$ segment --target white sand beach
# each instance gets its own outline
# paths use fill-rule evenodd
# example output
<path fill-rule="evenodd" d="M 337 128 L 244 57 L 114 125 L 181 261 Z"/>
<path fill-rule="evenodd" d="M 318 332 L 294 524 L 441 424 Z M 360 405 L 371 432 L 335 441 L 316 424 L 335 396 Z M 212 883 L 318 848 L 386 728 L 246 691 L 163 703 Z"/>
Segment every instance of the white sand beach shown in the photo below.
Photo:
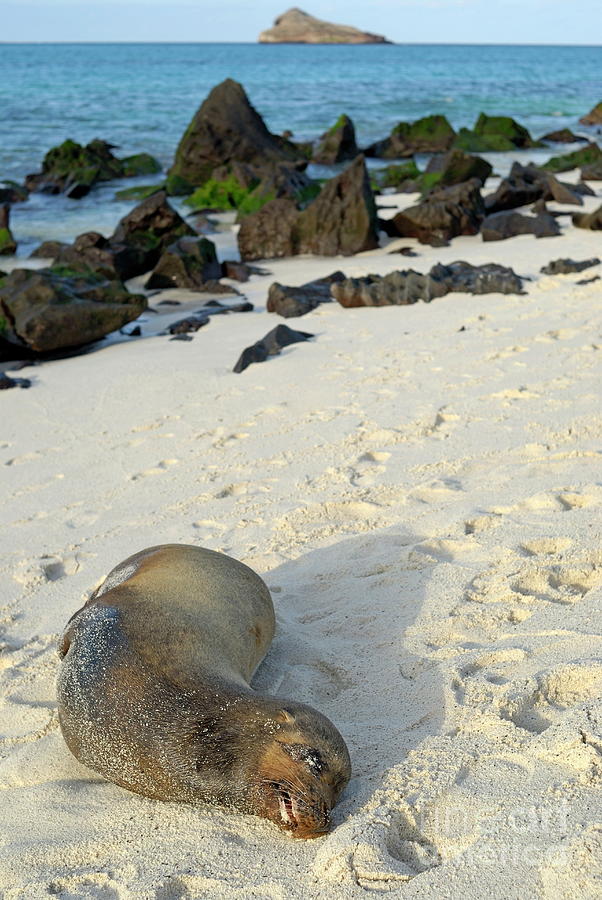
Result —
<path fill-rule="evenodd" d="M 576 284 L 602 272 L 602 265 L 576 275 L 541 276 L 540 267 L 553 259 L 602 256 L 600 232 L 576 229 L 562 217 L 563 236 L 538 240 L 528 235 L 490 244 L 465 236 L 438 250 L 406 238 L 351 258 L 298 258 L 261 263 L 271 272 L 240 286 L 256 311 L 215 317 L 187 343 L 159 335 L 106 344 L 93 352 L 22 369 L 33 386 L 3 392 L 0 437 L 1 514 L 0 583 L 0 895 L 7 900 L 40 900 L 49 896 L 125 900 L 360 898 L 385 893 L 402 898 L 598 899 L 602 888 L 602 393 L 602 281 Z M 148 800 L 104 781 L 72 758 L 58 728 L 55 694 L 58 637 L 68 619 L 115 564 L 143 547 L 166 542 L 192 543 L 225 552 L 255 568 L 272 590 L 278 634 L 255 683 L 265 691 L 313 704 L 333 720 L 349 744 L 354 775 L 333 815 L 332 833 L 313 841 L 295 841 L 262 819 Z M 434 263 L 458 260 L 509 265 L 526 280 L 524 296 L 450 294 L 440 300 L 403 307 L 344 309 L 333 302 L 286 324 L 316 336 L 236 375 L 231 370 L 241 351 L 283 320 L 264 311 L 270 283 L 299 284 L 339 269 L 352 276 L 411 267 L 426 273 Z M 170 291 L 183 305 L 144 315 L 143 334 L 157 331 L 210 298 Z M 228 231 L 215 236 L 221 258 L 233 258 L 235 235 Z M 584 211 L 598 208 L 602 189 L 592 181 L 598 197 L 584 197 Z M 410 205 L 415 196 L 380 197 L 380 203 Z M 389 252 L 404 245 L 417 250 L 415 259 Z"/>

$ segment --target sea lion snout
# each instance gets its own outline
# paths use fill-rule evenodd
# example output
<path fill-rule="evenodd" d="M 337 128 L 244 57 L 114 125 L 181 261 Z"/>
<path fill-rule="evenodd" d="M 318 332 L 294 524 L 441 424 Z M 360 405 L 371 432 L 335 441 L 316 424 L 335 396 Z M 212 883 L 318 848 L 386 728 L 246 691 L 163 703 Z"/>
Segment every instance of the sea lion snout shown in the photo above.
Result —
<path fill-rule="evenodd" d="M 349 779 L 351 770 L 348 752 L 342 737 L 331 722 L 315 710 L 297 703 L 294 710 L 283 710 L 279 718 L 284 724 L 268 745 L 260 759 L 258 767 L 263 791 L 262 796 L 263 814 L 279 827 L 296 837 L 305 839 L 317 837 L 328 831 L 330 823 L 330 812 Z"/>

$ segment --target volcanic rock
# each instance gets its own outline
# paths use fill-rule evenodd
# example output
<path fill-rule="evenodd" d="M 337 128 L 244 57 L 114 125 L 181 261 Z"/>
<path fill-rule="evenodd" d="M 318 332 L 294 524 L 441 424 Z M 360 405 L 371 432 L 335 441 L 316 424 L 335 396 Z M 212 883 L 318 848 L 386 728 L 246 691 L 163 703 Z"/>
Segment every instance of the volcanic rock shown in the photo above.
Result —
<path fill-rule="evenodd" d="M 288 199 L 273 200 L 257 212 L 244 218 L 238 234 L 239 251 L 243 260 L 277 257 L 309 253 L 326 256 L 349 255 L 378 246 L 378 238 L 376 208 L 363 156 L 359 156 L 348 169 L 325 184 L 317 198 L 302 211 L 298 211 L 294 203 Z"/>
<path fill-rule="evenodd" d="M 333 24 L 316 18 L 297 8 L 292 8 L 275 19 L 273 27 L 261 33 L 258 39 L 259 43 L 299 43 L 322 44 L 346 44 L 391 43 L 385 37 L 360 30 L 351 26 Z"/>
<path fill-rule="evenodd" d="M 10 212 L 11 208 L 9 203 L 0 204 L 0 255 L 11 255 L 15 253 L 17 248 L 17 244 L 10 229 Z"/>
<path fill-rule="evenodd" d="M 583 166 L 581 170 L 581 177 L 582 181 L 593 180 L 602 180 L 602 156 L 598 160 Z"/>
<path fill-rule="evenodd" d="M 432 115 L 417 120 L 412 123 L 401 122 L 393 128 L 390 136 L 371 145 L 365 151 L 366 156 L 382 158 L 402 158 L 411 156 L 415 153 L 439 153 L 447 151 L 454 142 L 456 134 L 446 117 L 441 115 Z"/>
<path fill-rule="evenodd" d="M 569 258 L 563 258 L 552 261 L 540 269 L 541 273 L 550 275 L 561 274 L 577 273 L 601 263 L 599 258 L 592 258 L 581 261 L 575 261 Z"/>
<path fill-rule="evenodd" d="M 13 204 L 19 202 L 23 202 L 27 200 L 29 196 L 29 192 L 26 188 L 11 180 L 0 181 L 0 204 L 8 203 Z"/>
<path fill-rule="evenodd" d="M 164 289 L 177 287 L 192 290 L 202 290 L 208 282 L 219 280 L 222 274 L 221 266 L 217 259 L 216 248 L 212 241 L 205 238 L 192 237 L 188 236 L 180 238 L 165 249 L 146 284 L 146 289 Z"/>
<path fill-rule="evenodd" d="M 28 348 L 36 353 L 42 353 L 62 348 L 79 346 L 96 340 L 122 327 L 139 316 L 147 305 L 145 296 L 130 294 L 120 281 L 109 281 L 94 273 L 66 275 L 59 269 L 16 269 L 6 277 L 0 287 L 0 314 L 6 324 L 2 337 L 14 344 Z"/>
<path fill-rule="evenodd" d="M 446 241 L 458 235 L 470 235 L 478 233 L 480 226 L 485 214 L 485 210 L 480 191 L 480 181 L 476 178 L 461 184 L 433 191 L 424 201 L 397 214 L 389 223 L 388 233 L 400 236 L 415 237 L 422 243 L 431 243 L 435 241 Z"/>
<path fill-rule="evenodd" d="M 71 246 L 66 243 L 54 240 L 48 240 L 39 245 L 30 255 L 30 258 L 41 258 L 54 260 L 62 249 Z"/>
<path fill-rule="evenodd" d="M 587 138 L 575 134 L 567 128 L 566 128 L 548 133 L 539 140 L 557 143 L 567 143 L 588 142 Z"/>
<path fill-rule="evenodd" d="M 204 313 L 200 313 L 189 316 L 178 321 L 169 326 L 168 332 L 173 335 L 193 333 L 197 331 L 208 324 L 210 320 L 209 316 Z"/>
<path fill-rule="evenodd" d="M 582 228 L 593 230 L 602 230 L 602 205 L 598 209 L 588 214 L 584 213 L 579 213 L 572 216 L 572 221 L 575 226 Z"/>
<path fill-rule="evenodd" d="M 31 385 L 30 379 L 20 378 L 12 378 L 4 373 L 0 373 L 0 390 L 5 390 L 18 387 L 25 389 L 29 388 Z"/>
<path fill-rule="evenodd" d="M 327 276 L 310 282 L 298 287 L 293 287 L 274 282 L 269 288 L 267 304 L 266 308 L 268 312 L 274 312 L 286 318 L 303 316 L 323 303 L 332 301 L 331 285 L 345 280 L 345 275 L 339 270 Z"/>
<path fill-rule="evenodd" d="M 532 164 L 524 166 L 516 161 L 512 167 L 509 176 L 501 181 L 496 191 L 492 194 L 485 198 L 485 207 L 488 213 L 492 213 L 515 208 L 529 204 L 541 199 L 545 201 L 552 200 L 561 203 L 577 205 L 583 205 L 580 194 L 585 192 L 580 188 L 558 181 L 553 175 Z"/>
<path fill-rule="evenodd" d="M 115 255 L 107 239 L 101 234 L 97 232 L 87 232 L 78 236 L 72 245 L 62 245 L 54 257 L 55 266 L 63 266 L 75 271 L 94 271 L 110 280 L 119 280 L 121 275 L 115 261 Z"/>
<path fill-rule="evenodd" d="M 331 286 L 332 296 L 344 307 L 407 305 L 422 301 L 428 302 L 452 292 L 463 292 L 473 294 L 500 293 L 507 294 L 522 294 L 522 281 L 511 268 L 493 264 L 474 266 L 460 260 L 448 265 L 438 264 L 432 267 L 429 273 L 424 275 L 412 270 L 395 271 L 385 276 L 371 275 L 365 277 L 347 279 Z"/>
<path fill-rule="evenodd" d="M 458 261 L 448 265 L 438 264 L 432 267 L 429 273 L 432 279 L 439 281 L 445 285 L 449 292 L 462 292 L 477 295 L 492 293 L 513 294 L 523 294 L 523 288 L 522 280 L 511 268 L 492 263 L 475 266 L 463 261 Z"/>
<path fill-rule="evenodd" d="M 284 347 L 296 342 L 303 342 L 315 336 L 312 334 L 294 330 L 285 325 L 278 325 L 252 346 L 245 348 L 233 369 L 234 373 L 242 373 L 250 364 L 265 361 L 269 356 L 278 355 Z"/>
<path fill-rule="evenodd" d="M 434 189 L 451 186 L 465 182 L 475 177 L 483 185 L 494 169 L 490 163 L 478 156 L 468 154 L 458 149 L 453 149 L 444 154 L 433 156 L 429 162 L 422 178 L 422 188 L 425 193 Z"/>
<path fill-rule="evenodd" d="M 443 296 L 448 292 L 446 286 L 428 276 L 411 270 L 390 272 L 387 276 L 370 275 L 358 278 L 350 278 L 333 285 L 331 289 L 332 296 L 345 308 L 368 306 L 408 305 L 423 300 L 428 301 Z"/>
<path fill-rule="evenodd" d="M 487 216 L 483 222 L 481 232 L 483 241 L 493 241 L 502 240 L 522 234 L 532 234 L 539 238 L 555 236 L 559 235 L 561 231 L 554 217 L 545 211 L 535 216 L 528 216 L 512 211 L 500 211 Z"/>
<path fill-rule="evenodd" d="M 161 165 L 155 158 L 145 153 L 139 154 L 120 160 L 112 154 L 114 146 L 102 140 L 96 139 L 83 146 L 72 140 L 66 140 L 59 146 L 52 148 L 44 157 L 41 172 L 29 175 L 25 178 L 25 185 L 28 190 L 56 194 L 61 192 L 73 199 L 78 199 L 88 194 L 92 187 L 97 183 L 134 175 L 157 173 L 161 171 Z"/>
<path fill-rule="evenodd" d="M 580 168 L 592 164 L 598 164 L 602 159 L 602 150 L 597 144 L 593 142 L 582 148 L 571 153 L 551 158 L 542 167 L 543 169 L 554 173 L 568 171 L 576 168 Z"/>
<path fill-rule="evenodd" d="M 491 116 L 481 113 L 478 118 L 472 131 L 465 128 L 460 129 L 454 143 L 456 147 L 470 152 L 509 151 L 519 148 L 530 148 L 538 146 L 538 142 L 533 139 L 527 129 L 508 116 Z"/>
<path fill-rule="evenodd" d="M 227 79 L 212 89 L 200 107 L 187 129 L 178 146 L 174 163 L 169 173 L 171 177 L 176 176 L 194 186 L 201 185 L 211 177 L 213 170 L 221 166 L 230 166 L 235 162 L 251 164 L 264 171 L 274 164 L 284 162 L 298 162 L 298 154 L 294 146 L 284 139 L 269 132 L 262 118 L 251 104 L 242 86 L 232 79 Z"/>
<path fill-rule="evenodd" d="M 124 280 L 149 271 L 157 264 L 164 249 L 181 237 L 189 235 L 195 236 L 195 232 L 169 204 L 165 191 L 160 191 L 143 201 L 122 219 L 108 242 L 114 257 L 115 267 Z"/>
<path fill-rule="evenodd" d="M 592 108 L 589 113 L 588 113 L 579 119 L 580 124 L 589 125 L 598 125 L 602 124 L 602 101 Z"/>
<path fill-rule="evenodd" d="M 359 153 L 356 141 L 355 130 L 352 120 L 346 115 L 341 115 L 337 121 L 321 138 L 313 154 L 313 161 L 320 164 L 331 165 L 354 159 Z"/>
<path fill-rule="evenodd" d="M 295 204 L 292 200 L 282 198 L 270 201 L 257 212 L 245 217 L 242 221 L 237 237 L 241 260 L 252 260 L 264 258 L 276 258 L 289 256 L 294 254 L 292 235 L 294 226 L 298 219 L 299 213 Z"/>
<path fill-rule="evenodd" d="M 411 159 L 406 162 L 398 164 L 393 164 L 379 170 L 373 171 L 370 174 L 377 189 L 389 188 L 395 188 L 396 191 L 409 193 L 418 192 L 421 188 L 421 180 L 424 174 L 418 168 L 414 160 Z"/>
<path fill-rule="evenodd" d="M 346 170 L 326 183 L 315 200 L 300 213 L 293 229 L 293 245 L 295 254 L 309 253 L 322 256 L 349 255 L 379 247 L 376 208 L 364 157 L 360 155 Z"/>

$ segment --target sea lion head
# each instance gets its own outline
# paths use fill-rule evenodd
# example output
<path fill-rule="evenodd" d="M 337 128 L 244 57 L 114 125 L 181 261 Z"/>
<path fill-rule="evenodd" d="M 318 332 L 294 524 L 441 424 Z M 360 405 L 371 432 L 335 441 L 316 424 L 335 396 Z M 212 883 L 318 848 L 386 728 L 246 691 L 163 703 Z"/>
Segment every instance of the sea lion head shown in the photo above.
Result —
<path fill-rule="evenodd" d="M 275 727 L 262 743 L 262 749 L 256 762 L 257 790 L 255 800 L 257 812 L 297 838 L 315 838 L 328 831 L 331 810 L 350 778 L 351 768 L 349 754 L 343 738 L 331 721 L 316 710 L 303 704 L 286 702 L 285 706 L 275 709 L 271 717 Z"/>

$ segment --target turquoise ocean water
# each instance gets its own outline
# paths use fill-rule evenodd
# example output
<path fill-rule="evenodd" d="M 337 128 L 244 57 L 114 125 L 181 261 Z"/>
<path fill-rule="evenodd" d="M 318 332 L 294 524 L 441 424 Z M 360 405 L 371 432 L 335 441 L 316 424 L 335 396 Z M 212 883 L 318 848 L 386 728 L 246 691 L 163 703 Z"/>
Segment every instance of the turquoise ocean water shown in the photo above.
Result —
<path fill-rule="evenodd" d="M 69 137 L 83 143 L 99 136 L 119 146 L 121 155 L 148 150 L 169 166 L 179 138 L 210 88 L 228 76 L 240 81 L 273 132 L 290 129 L 297 140 L 315 137 L 329 127 L 343 111 L 355 121 L 360 146 L 386 135 L 399 120 L 412 120 L 431 113 L 445 113 L 454 127 L 471 126 L 481 110 L 491 114 L 510 114 L 527 126 L 535 137 L 562 126 L 578 130 L 578 118 L 602 98 L 602 47 L 412 45 L 330 46 L 229 44 L 0 44 L 0 178 L 21 179 L 26 173 L 38 170 L 45 151 Z M 36 240 L 52 236 L 67 238 L 91 227 L 107 231 L 130 206 L 113 200 L 115 185 L 102 188 L 80 202 L 39 196 L 13 211 L 14 230 L 24 243 L 23 252 Z M 507 169 L 512 159 L 497 160 L 498 172 Z"/>

